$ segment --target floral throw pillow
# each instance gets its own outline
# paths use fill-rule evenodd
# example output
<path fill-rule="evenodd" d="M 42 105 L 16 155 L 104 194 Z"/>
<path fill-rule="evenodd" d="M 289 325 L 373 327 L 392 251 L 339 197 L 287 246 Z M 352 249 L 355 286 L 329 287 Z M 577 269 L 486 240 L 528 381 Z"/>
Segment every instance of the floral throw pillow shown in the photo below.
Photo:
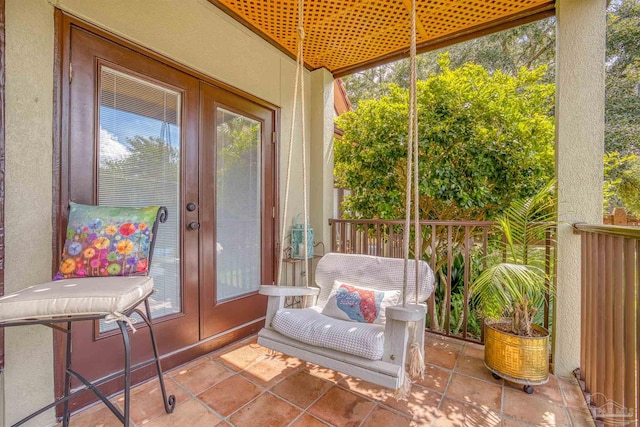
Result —
<path fill-rule="evenodd" d="M 78 204 L 71 202 L 67 232 L 59 271 L 53 280 L 81 277 L 145 275 L 149 269 L 149 253 L 152 240 L 152 229 L 159 207 L 153 206 L 139 208 L 96 206 Z"/>
<path fill-rule="evenodd" d="M 384 324 L 386 319 L 385 313 L 386 307 L 398 304 L 400 293 L 399 291 L 382 291 L 354 286 L 336 280 L 333 287 L 326 305 L 323 309 L 322 313 L 328 316 L 344 320 L 368 323 Z"/>

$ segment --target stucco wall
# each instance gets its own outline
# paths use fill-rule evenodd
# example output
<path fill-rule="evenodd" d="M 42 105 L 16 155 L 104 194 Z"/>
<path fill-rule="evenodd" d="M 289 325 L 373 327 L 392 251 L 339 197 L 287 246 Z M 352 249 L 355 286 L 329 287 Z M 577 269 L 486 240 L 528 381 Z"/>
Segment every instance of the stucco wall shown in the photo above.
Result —
<path fill-rule="evenodd" d="M 52 92 L 54 49 L 54 6 L 219 80 L 281 107 L 281 145 L 288 141 L 295 70 L 295 62 L 204 0 L 59 0 L 7 0 L 6 8 L 7 64 L 6 73 L 7 93 L 6 112 L 6 291 L 10 292 L 49 279 L 51 271 L 52 141 Z M 7 334 L 4 385 L 5 412 L 0 412 L 0 423 L 10 424 L 53 398 L 52 335 L 50 330 L 40 327 L 8 329 Z M 289 215 L 284 224 L 290 224 L 292 215 L 302 210 L 299 177 L 292 190 Z M 30 425 L 47 425 L 54 422 L 52 410 Z M 294 176 L 299 176 L 301 154 L 298 149 L 294 155 Z M 311 96 L 309 73 L 305 71 L 307 99 Z M 296 120 L 296 144 L 300 139 L 300 122 Z M 281 159 L 286 155 L 286 150 L 281 149 Z M 310 101 L 306 117 L 310 117 Z M 307 135 L 311 126 L 306 126 Z"/>
<path fill-rule="evenodd" d="M 325 68 L 311 72 L 312 97 L 311 102 L 311 156 L 310 167 L 311 171 L 310 188 L 310 221 L 314 229 L 316 242 L 323 241 L 325 248 L 325 253 L 330 251 L 331 247 L 330 236 L 330 230 L 327 219 L 333 216 L 334 207 L 333 174 L 333 157 L 334 119 L 335 115 L 333 75 Z"/>
<path fill-rule="evenodd" d="M 7 0 L 6 5 L 6 201 L 5 209 L 6 233 L 5 293 L 9 293 L 35 283 L 48 280 L 51 274 L 52 146 L 52 81 L 54 37 L 53 30 L 53 8 L 42 0 Z M 33 407 L 47 403 L 53 396 L 52 357 L 52 331 L 43 327 L 23 327 L 6 329 L 5 412 L 7 425 L 29 413 Z M 34 426 L 54 422 L 50 412 L 39 417 Z"/>
<path fill-rule="evenodd" d="M 557 137 L 556 164 L 558 184 L 558 211 L 559 217 L 558 240 L 557 295 L 555 307 L 554 335 L 554 372 L 562 376 L 569 376 L 573 370 L 579 366 L 580 346 L 580 290 L 581 262 L 580 237 L 573 234 L 571 225 L 576 222 L 602 223 L 602 191 L 604 136 L 605 40 L 606 0 L 557 0 L 556 97 L 556 129 Z"/>

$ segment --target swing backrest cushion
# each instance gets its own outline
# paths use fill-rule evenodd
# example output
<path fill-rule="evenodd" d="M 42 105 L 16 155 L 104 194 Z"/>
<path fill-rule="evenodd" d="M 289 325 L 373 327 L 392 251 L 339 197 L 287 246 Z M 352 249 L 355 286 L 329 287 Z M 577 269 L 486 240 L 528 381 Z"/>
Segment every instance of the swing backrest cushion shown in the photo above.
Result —
<path fill-rule="evenodd" d="M 336 281 L 359 287 L 380 291 L 402 291 L 403 283 L 404 259 L 389 258 L 366 255 L 362 255 L 335 253 L 327 253 L 318 263 L 315 274 L 315 283 L 320 289 L 317 305 L 323 308 L 329 299 L 333 287 Z M 427 263 L 419 260 L 418 264 L 420 281 L 418 288 L 418 302 L 425 302 L 433 292 L 435 280 L 433 272 Z M 409 260 L 408 279 L 407 303 L 415 303 L 415 260 Z M 402 295 L 398 302 L 402 304 Z"/>

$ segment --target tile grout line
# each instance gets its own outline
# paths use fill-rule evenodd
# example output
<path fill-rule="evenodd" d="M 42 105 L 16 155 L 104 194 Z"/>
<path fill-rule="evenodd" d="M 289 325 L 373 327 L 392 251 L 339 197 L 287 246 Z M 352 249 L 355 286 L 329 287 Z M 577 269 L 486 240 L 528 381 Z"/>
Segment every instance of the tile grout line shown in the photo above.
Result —
<path fill-rule="evenodd" d="M 443 398 L 438 406 L 438 411 L 439 411 L 445 396 L 448 399 L 465 404 L 477 409 L 485 414 L 492 413 L 500 416 L 500 422 L 502 423 L 503 417 L 501 413 L 503 410 L 503 405 L 501 400 L 500 413 L 472 402 L 468 402 L 446 395 L 448 391 L 450 383 L 452 382 L 454 374 L 463 376 L 469 378 L 478 380 L 488 384 L 493 384 L 491 383 L 472 376 L 463 374 L 456 371 L 460 357 L 458 357 L 451 372 L 451 375 L 444 392 L 443 393 Z M 467 344 L 466 342 L 462 348 L 459 356 L 461 356 L 463 351 Z M 504 393 L 504 387 L 505 383 L 502 379 L 502 393 Z M 497 383 L 492 385 L 498 385 Z"/>
<path fill-rule="evenodd" d="M 439 412 L 448 391 L 449 387 L 454 375 L 458 362 L 466 344 L 465 342 L 460 349 L 460 351 L 457 356 L 453 367 L 446 385 L 442 393 L 440 401 L 437 406 L 434 416 L 434 418 L 430 424 L 430 426 L 434 426 L 437 420 L 438 416 L 438 412 Z"/>
<path fill-rule="evenodd" d="M 301 414 L 296 419 L 300 417 L 306 411 L 298 406 L 271 391 L 274 387 L 303 369 L 300 367 L 295 368 L 292 372 L 285 376 L 268 387 L 264 386 L 241 374 L 244 372 L 250 367 L 258 363 L 257 359 L 245 368 L 239 371 L 234 373 L 234 375 L 239 375 L 241 378 L 258 387 L 262 390 L 259 394 L 252 399 L 246 402 L 226 417 L 222 419 L 232 425 L 230 418 L 244 408 L 255 401 L 263 395 L 267 393 L 297 408 L 302 410 Z M 260 360 L 262 361 L 269 360 L 273 360 L 279 355 L 265 355 L 266 357 Z M 287 369 L 289 367 L 284 363 L 283 363 Z M 225 381 L 233 376 L 223 380 Z M 224 381 L 220 381 L 218 384 Z M 279 353 L 283 355 L 285 354 Z"/>
<path fill-rule="evenodd" d="M 367 415 L 364 418 L 363 416 L 363 420 L 360 422 L 359 427 L 362 427 L 364 424 L 373 413 L 378 407 L 378 403 L 373 401 L 374 405 Z"/>
<path fill-rule="evenodd" d="M 328 388 L 325 392 L 322 393 L 314 400 L 303 410 L 303 414 L 301 414 L 301 416 L 305 413 L 306 413 L 313 417 L 317 419 L 321 419 L 324 423 L 325 421 L 326 420 L 320 418 L 309 412 L 308 413 L 308 409 L 309 409 L 313 406 L 323 397 L 331 390 L 337 386 L 337 381 L 336 383 L 332 383 L 331 381 L 321 378 L 320 379 L 322 380 L 332 384 L 332 386 Z M 330 424 L 327 420 L 326 424 Z M 313 378 L 319 378 L 317 377 L 313 376 L 315 377 Z"/>
<path fill-rule="evenodd" d="M 501 406 L 500 410 L 501 424 L 505 424 L 503 422 L 505 418 L 504 413 L 505 390 L 506 384 L 504 379 L 502 379 L 501 390 Z"/>
<path fill-rule="evenodd" d="M 568 420 L 571 427 L 575 427 L 574 424 L 573 420 L 570 413 L 565 396 L 565 395 L 561 380 L 557 377 L 556 378 L 557 383 L 564 405 L 565 411 L 565 415 L 566 415 Z"/>

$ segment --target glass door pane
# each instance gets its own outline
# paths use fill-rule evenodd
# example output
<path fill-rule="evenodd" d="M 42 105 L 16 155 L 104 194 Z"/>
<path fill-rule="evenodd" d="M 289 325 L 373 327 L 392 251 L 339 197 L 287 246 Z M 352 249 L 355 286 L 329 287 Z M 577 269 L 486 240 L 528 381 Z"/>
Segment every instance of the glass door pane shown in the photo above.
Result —
<path fill-rule="evenodd" d="M 168 208 L 169 214 L 167 222 L 160 224 L 150 274 L 154 279 L 155 294 L 150 299 L 153 318 L 181 312 L 179 226 L 181 135 L 180 111 L 181 99 L 180 93 L 107 67 L 102 66 L 100 72 L 99 103 L 98 194 L 98 205 L 132 206 L 161 205 Z M 102 322 L 100 330 L 112 329 L 114 324 L 106 325 Z"/>
<path fill-rule="evenodd" d="M 216 303 L 257 291 L 260 284 L 261 274 L 261 149 L 261 139 L 262 131 L 260 122 L 221 108 L 216 109 L 216 241 L 217 267 L 216 274 L 217 282 Z"/>

